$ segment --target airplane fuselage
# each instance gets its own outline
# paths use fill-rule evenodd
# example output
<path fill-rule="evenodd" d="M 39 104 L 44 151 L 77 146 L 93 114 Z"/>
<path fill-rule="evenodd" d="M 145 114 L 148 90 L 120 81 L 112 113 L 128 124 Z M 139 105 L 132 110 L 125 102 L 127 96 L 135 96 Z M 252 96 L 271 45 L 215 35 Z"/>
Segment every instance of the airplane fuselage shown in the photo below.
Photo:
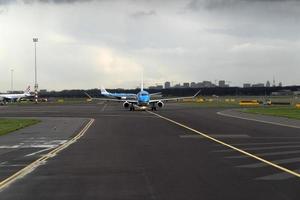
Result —
<path fill-rule="evenodd" d="M 101 92 L 101 94 L 107 97 L 112 98 L 121 99 L 125 100 L 126 99 L 135 99 L 136 97 L 137 96 L 133 94 L 119 93 L 111 93 L 104 91 L 106 92 Z"/>
<path fill-rule="evenodd" d="M 140 91 L 137 95 L 137 105 L 140 106 L 149 106 L 150 98 L 150 94 L 146 91 L 142 90 L 144 91 Z"/>
<path fill-rule="evenodd" d="M 13 100 L 22 98 L 32 96 L 29 94 L 1 94 L 0 97 L 4 98 L 5 99 L 9 99 Z"/>

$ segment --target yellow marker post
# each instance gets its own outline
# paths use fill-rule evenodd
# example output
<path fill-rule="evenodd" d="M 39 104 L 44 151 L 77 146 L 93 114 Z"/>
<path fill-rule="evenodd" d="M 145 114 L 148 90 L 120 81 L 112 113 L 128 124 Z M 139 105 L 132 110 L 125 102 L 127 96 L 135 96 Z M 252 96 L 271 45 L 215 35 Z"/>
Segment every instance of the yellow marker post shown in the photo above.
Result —
<path fill-rule="evenodd" d="M 240 106 L 258 106 L 259 104 L 258 100 L 241 100 L 239 103 Z"/>

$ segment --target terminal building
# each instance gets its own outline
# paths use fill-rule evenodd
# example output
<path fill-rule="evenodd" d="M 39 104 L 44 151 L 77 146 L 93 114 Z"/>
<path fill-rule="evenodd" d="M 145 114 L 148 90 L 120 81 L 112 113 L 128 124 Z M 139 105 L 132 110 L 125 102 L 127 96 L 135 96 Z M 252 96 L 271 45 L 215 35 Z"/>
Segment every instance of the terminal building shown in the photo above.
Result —
<path fill-rule="evenodd" d="M 171 83 L 168 81 L 164 83 L 164 88 L 167 89 L 171 87 Z"/>
<path fill-rule="evenodd" d="M 244 83 L 243 86 L 243 88 L 250 88 L 251 86 L 251 84 L 249 83 Z"/>
<path fill-rule="evenodd" d="M 183 88 L 189 88 L 190 86 L 191 85 L 187 82 L 186 82 L 184 83 L 183 84 Z"/>
<path fill-rule="evenodd" d="M 258 84 L 253 84 L 252 87 L 265 87 L 264 83 L 256 83 Z"/>

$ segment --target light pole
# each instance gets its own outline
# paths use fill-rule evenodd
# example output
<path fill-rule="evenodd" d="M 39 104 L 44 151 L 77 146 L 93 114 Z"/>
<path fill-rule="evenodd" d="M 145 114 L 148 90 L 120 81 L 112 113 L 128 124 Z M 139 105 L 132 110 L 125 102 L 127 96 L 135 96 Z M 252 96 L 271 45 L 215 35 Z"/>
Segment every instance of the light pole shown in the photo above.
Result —
<path fill-rule="evenodd" d="M 36 43 L 38 42 L 38 38 L 33 38 L 34 45 L 35 49 L 35 82 L 34 86 L 35 94 L 35 103 L 38 103 L 38 90 L 37 75 L 37 65 L 36 50 Z"/>
<path fill-rule="evenodd" d="M 11 93 L 13 93 L 13 74 L 14 70 L 12 68 L 11 70 Z"/>

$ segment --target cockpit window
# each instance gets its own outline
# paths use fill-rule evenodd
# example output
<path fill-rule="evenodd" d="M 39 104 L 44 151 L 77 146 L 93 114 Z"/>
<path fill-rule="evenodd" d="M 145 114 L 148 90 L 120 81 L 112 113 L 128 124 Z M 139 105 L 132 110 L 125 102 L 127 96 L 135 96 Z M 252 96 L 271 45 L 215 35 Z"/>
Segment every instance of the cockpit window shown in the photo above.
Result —
<path fill-rule="evenodd" d="M 142 96 L 147 96 L 149 94 L 144 93 L 142 94 L 140 95 Z"/>

